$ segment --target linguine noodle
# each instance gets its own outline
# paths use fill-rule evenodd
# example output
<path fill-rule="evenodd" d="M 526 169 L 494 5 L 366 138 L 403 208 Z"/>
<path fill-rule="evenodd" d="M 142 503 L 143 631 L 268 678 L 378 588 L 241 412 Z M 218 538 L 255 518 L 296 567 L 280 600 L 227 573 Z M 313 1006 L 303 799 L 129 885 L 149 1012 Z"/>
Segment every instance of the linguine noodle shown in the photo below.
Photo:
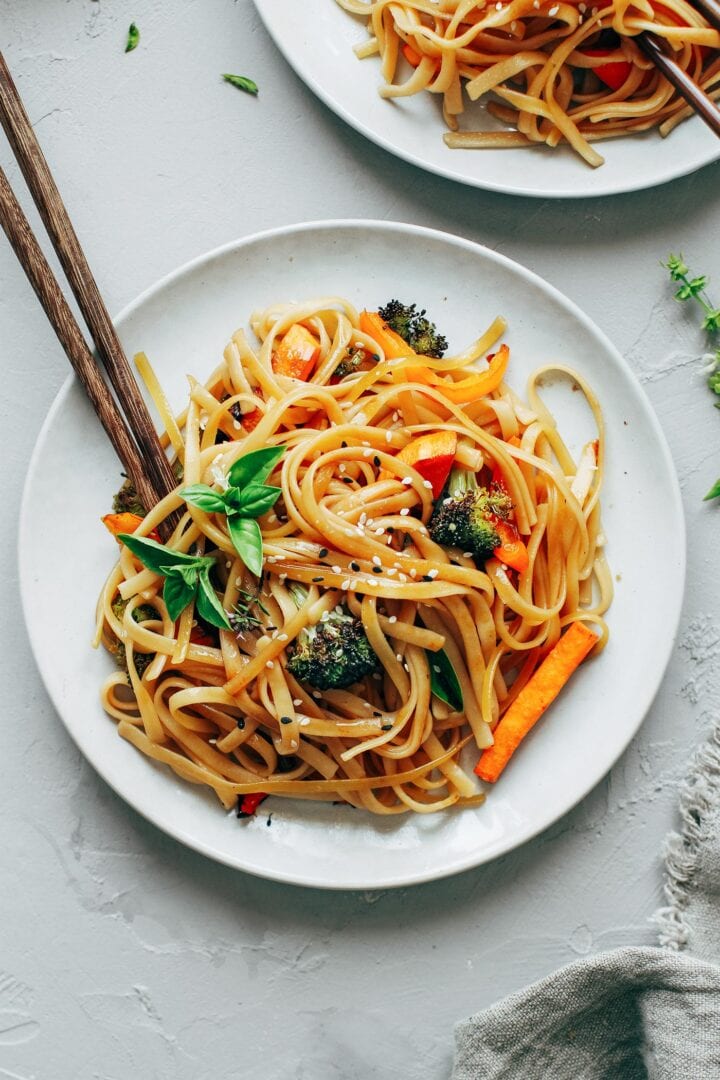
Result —
<path fill-rule="evenodd" d="M 387 359 L 377 341 L 360 328 L 360 315 L 346 300 L 331 298 L 273 307 L 251 317 L 254 343 L 239 329 L 204 385 L 191 378 L 188 406 L 174 416 L 146 358 L 137 361 L 164 424 L 163 440 L 183 474 L 183 484 L 148 513 L 136 533 L 146 537 L 176 508 L 183 515 L 167 547 L 215 555 L 215 584 L 226 613 L 247 595 L 259 596 L 256 631 L 204 630 L 191 603 L 174 623 L 162 599 L 163 577 L 144 568 L 124 545 L 99 597 L 96 639 L 111 649 L 123 646 L 129 675 L 117 670 L 102 685 L 102 704 L 123 737 L 148 756 L 171 767 L 183 780 L 211 787 L 225 808 L 251 792 L 342 802 L 379 814 L 424 813 L 482 801 L 478 784 L 459 759 L 466 744 L 481 749 L 493 743 L 493 729 L 567 625 L 582 619 L 598 632 L 597 652 L 608 639 L 603 615 L 612 600 L 612 579 L 605 561 L 599 502 L 605 454 L 603 420 L 595 394 L 580 376 L 557 364 L 532 374 L 523 400 L 503 381 L 481 396 L 464 395 L 506 329 L 500 318 L 470 348 L 447 359 L 420 358 L 429 377 L 419 381 L 416 354 Z M 500 484 L 512 500 L 512 523 L 527 546 L 528 568 L 518 573 L 494 557 L 479 562 L 468 552 L 435 543 L 428 533 L 434 498 L 428 481 L 396 456 L 414 439 L 429 432 L 449 432 L 457 436 L 456 464 Z M 222 491 L 229 468 L 242 454 L 268 446 L 286 447 L 271 481 L 282 489 L 275 507 L 261 518 L 264 564 L 260 582 L 247 570 L 232 544 L 224 516 L 187 505 L 178 492 L 201 481 Z M 341 606 L 360 620 L 378 660 L 378 670 L 348 688 L 318 690 L 292 676 L 286 664 L 299 634 Z M 544 378 L 569 378 L 585 396 L 597 424 L 597 437 L 574 462 L 541 395 Z M 311 382 L 276 374 L 273 350 L 289 328 L 299 322 L 316 337 L 320 348 Z M 441 649 L 453 668 L 463 697 L 460 711 L 432 691 L 434 661 Z M 334 374 L 340 360 L 359 348 L 374 361 L 339 380 Z M 303 582 L 308 594 L 299 607 L 290 590 L 291 582 Z M 142 622 L 132 616 L 141 605 L 147 614 Z"/>
<path fill-rule="evenodd" d="M 665 40 L 673 58 L 712 99 L 720 96 L 720 36 L 686 0 L 618 0 L 603 4 L 547 0 L 336 0 L 344 10 L 368 19 L 369 40 L 355 49 L 359 58 L 380 54 L 384 84 L 380 88 L 381 97 L 400 98 L 426 90 L 441 96 L 444 119 L 449 129 L 444 141 L 453 149 L 568 144 L 591 166 L 600 166 L 604 161 L 591 142 L 658 127 L 663 137 L 693 112 L 632 39 L 645 30 Z M 465 108 L 464 91 L 472 102 L 488 96 L 487 112 L 512 130 L 459 132 L 459 120 Z M 407 79 L 402 74 L 403 54 L 413 67 Z"/>

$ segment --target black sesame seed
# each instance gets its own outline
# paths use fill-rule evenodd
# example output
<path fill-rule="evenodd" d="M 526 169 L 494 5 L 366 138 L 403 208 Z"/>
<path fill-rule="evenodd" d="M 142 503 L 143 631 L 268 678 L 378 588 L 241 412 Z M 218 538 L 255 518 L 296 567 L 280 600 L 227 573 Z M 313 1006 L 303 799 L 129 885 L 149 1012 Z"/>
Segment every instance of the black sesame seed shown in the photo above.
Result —
<path fill-rule="evenodd" d="M 329 554 L 329 550 L 326 548 L 321 548 L 319 552 L 319 556 L 320 558 L 324 558 Z"/>
<path fill-rule="evenodd" d="M 351 561 L 349 565 L 351 570 L 355 572 L 359 572 L 360 570 L 360 566 L 357 562 L 353 561 Z"/>
<path fill-rule="evenodd" d="M 389 723 L 382 725 L 381 731 L 387 731 L 392 730 L 393 725 L 391 724 L 393 723 Z"/>
<path fill-rule="evenodd" d="M 341 447 L 343 448 L 347 448 L 348 445 L 346 441 L 342 441 L 341 443 Z"/>
<path fill-rule="evenodd" d="M 281 724 L 288 724 L 292 723 L 292 717 L 286 716 L 282 716 L 280 719 Z"/>
<path fill-rule="evenodd" d="M 312 580 L 313 583 L 318 583 L 323 581 L 325 579 L 321 576 L 317 576 L 319 577 L 313 577 Z"/>
<path fill-rule="evenodd" d="M 422 580 L 426 582 L 432 582 L 433 580 L 432 576 L 427 575 L 423 575 Z"/>
<path fill-rule="evenodd" d="M 236 725 L 239 730 L 243 730 L 246 726 L 246 722 L 244 718 L 238 718 L 236 722 Z"/>
<path fill-rule="evenodd" d="M 343 476 L 341 481 L 347 484 L 351 484 L 353 483 L 353 479 L 352 478 L 347 476 Z"/>
<path fill-rule="evenodd" d="M 373 459 L 373 463 L 376 467 L 380 467 L 381 463 L 381 462 L 380 458 L 376 455 Z"/>
<path fill-rule="evenodd" d="M 382 574 L 383 572 L 383 568 L 381 567 L 375 566 L 371 569 L 373 569 L 373 573 L 378 574 Z"/>
<path fill-rule="evenodd" d="M 382 713 L 378 711 L 373 711 L 373 716 L 376 718 L 382 718 Z"/>

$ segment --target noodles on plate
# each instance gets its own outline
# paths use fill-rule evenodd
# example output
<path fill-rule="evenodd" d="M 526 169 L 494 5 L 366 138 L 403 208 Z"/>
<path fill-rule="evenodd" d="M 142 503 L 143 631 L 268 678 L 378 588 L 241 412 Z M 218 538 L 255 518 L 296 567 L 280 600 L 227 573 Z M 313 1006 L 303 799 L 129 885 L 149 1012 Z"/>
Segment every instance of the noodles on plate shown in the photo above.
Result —
<path fill-rule="evenodd" d="M 306 303 L 276 305 L 250 318 L 255 341 L 238 329 L 205 383 L 191 379 L 187 406 L 175 416 L 146 357 L 136 359 L 164 426 L 163 440 L 182 479 L 177 489 L 137 522 L 135 537 L 148 537 L 178 508 L 181 520 L 165 544 L 172 558 L 205 564 L 215 615 L 199 591 L 175 618 L 169 614 L 163 573 L 146 568 L 125 544 L 98 598 L 97 637 L 127 669 L 116 671 L 103 683 L 102 704 L 126 740 L 188 782 L 210 786 L 224 807 L 254 807 L 264 794 L 345 802 L 376 814 L 424 813 L 483 800 L 471 763 L 493 740 L 493 730 L 566 628 L 579 620 L 596 630 L 598 653 L 608 638 L 603 616 L 613 597 L 599 510 L 605 451 L 603 421 L 596 395 L 579 375 L 560 365 L 543 366 L 529 378 L 524 400 L 503 380 L 510 356 L 500 317 L 472 346 L 449 357 L 419 355 L 375 315 L 334 297 Z M 180 494 L 202 483 L 209 508 L 227 495 L 234 464 L 256 460 L 250 453 L 274 446 L 278 452 L 263 483 L 278 488 L 273 507 L 259 514 L 261 574 L 253 575 L 232 540 L 231 515 L 202 509 Z M 542 385 L 549 378 L 569 379 L 584 394 L 598 434 L 573 460 L 542 397 Z M 454 514 L 478 498 L 480 539 L 467 539 Z M 322 640 L 329 647 L 315 673 L 303 664 L 302 643 Z M 305 367 L 283 375 L 280 354 Z M 334 649 L 332 634 L 347 634 L 342 649 Z"/>
<path fill-rule="evenodd" d="M 674 59 L 711 98 L 720 96 L 720 36 L 686 0 L 615 0 L 612 4 L 535 0 L 336 0 L 344 10 L 368 19 L 369 40 L 354 49 L 360 58 L 380 54 L 383 81 L 379 94 L 387 98 L 407 97 L 425 90 L 441 96 L 443 116 L 449 130 L 444 139 L 450 148 L 497 148 L 568 143 L 591 167 L 603 164 L 604 159 L 591 144 L 596 141 L 657 128 L 664 137 L 693 111 L 632 40 L 645 30 L 664 40 Z M 465 110 L 465 93 L 470 100 L 487 99 L 487 112 L 504 127 L 497 130 L 459 131 L 459 118 Z"/>

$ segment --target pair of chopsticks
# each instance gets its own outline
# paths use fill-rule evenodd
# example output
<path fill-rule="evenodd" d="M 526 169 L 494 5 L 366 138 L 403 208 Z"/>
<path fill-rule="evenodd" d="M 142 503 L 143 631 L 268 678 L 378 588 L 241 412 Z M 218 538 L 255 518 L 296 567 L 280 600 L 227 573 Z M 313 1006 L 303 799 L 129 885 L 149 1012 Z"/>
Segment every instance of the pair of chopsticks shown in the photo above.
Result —
<path fill-rule="evenodd" d="M 671 54 L 666 51 L 661 39 L 651 32 L 643 31 L 635 39 L 639 47 L 684 99 L 717 136 L 720 137 L 720 108 L 716 102 L 704 92 L 672 58 Z M 716 0 L 690 0 L 691 5 L 703 16 L 710 26 L 720 31 L 720 3 Z"/>
<path fill-rule="evenodd" d="M 3 57 L 0 52 L 0 121 L 37 207 L 92 338 L 98 355 L 118 399 L 119 409 L 99 367 L 2 169 L 0 169 L 0 222 L 72 366 L 80 380 L 143 505 L 150 509 L 178 485 L 84 254 Z M 176 514 L 169 517 L 160 529 L 166 537 L 177 522 Z"/>

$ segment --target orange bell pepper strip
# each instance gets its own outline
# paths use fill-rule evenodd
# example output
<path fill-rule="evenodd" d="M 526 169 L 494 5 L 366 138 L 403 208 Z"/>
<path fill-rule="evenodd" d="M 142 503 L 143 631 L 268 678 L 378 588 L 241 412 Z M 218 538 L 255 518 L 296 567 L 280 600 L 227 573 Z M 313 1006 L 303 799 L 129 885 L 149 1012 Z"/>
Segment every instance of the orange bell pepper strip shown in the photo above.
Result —
<path fill-rule="evenodd" d="M 391 359 L 403 357 L 413 357 L 417 355 L 404 339 L 387 325 L 377 312 L 370 312 L 363 310 L 360 315 L 359 322 L 359 329 L 374 340 L 381 348 L 387 359 Z"/>
<path fill-rule="evenodd" d="M 296 323 L 291 326 L 277 345 L 272 355 L 272 363 L 273 371 L 277 374 L 291 377 L 306 382 L 315 367 L 320 354 L 320 343 L 302 324 Z"/>
<path fill-rule="evenodd" d="M 411 366 L 404 370 L 409 381 L 421 383 L 439 389 L 445 397 L 456 404 L 467 404 L 495 390 L 501 383 L 509 362 L 509 347 L 503 344 L 490 360 L 487 370 L 455 382 L 447 381 L 427 367 Z"/>
<path fill-rule="evenodd" d="M 493 524 L 502 542 L 493 552 L 493 556 L 501 562 L 522 574 L 529 568 L 529 554 L 526 546 L 522 540 L 513 524 L 499 519 L 494 519 Z"/>
<path fill-rule="evenodd" d="M 493 783 L 497 780 L 520 743 L 554 700 L 577 668 L 597 643 L 598 637 L 583 622 L 573 622 L 551 650 L 501 718 L 494 731 L 494 744 L 482 752 L 474 771 L 482 780 Z"/>
<path fill-rule="evenodd" d="M 143 522 L 144 518 L 136 514 L 129 512 L 124 512 L 117 514 L 108 514 L 103 516 L 101 520 L 110 533 L 116 537 L 122 533 L 133 534 Z M 161 542 L 161 540 L 157 530 L 152 530 L 148 535 L 151 539 Z"/>
<path fill-rule="evenodd" d="M 249 412 L 242 415 L 241 424 L 244 431 L 248 433 L 252 432 L 257 427 L 263 416 L 262 410 L 255 408 Z"/>
<path fill-rule="evenodd" d="M 432 432 L 414 439 L 397 454 L 396 460 L 412 466 L 423 478 L 431 483 L 433 498 L 438 499 L 446 482 L 454 461 L 457 448 L 457 436 L 454 431 L 442 430 L 437 432 Z"/>

